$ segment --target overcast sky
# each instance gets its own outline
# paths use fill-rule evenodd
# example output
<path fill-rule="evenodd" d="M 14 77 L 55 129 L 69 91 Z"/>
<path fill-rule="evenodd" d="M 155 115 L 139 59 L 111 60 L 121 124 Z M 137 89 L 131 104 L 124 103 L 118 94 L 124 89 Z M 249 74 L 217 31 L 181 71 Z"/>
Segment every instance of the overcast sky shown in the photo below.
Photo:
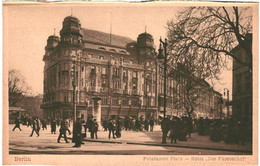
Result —
<path fill-rule="evenodd" d="M 147 32 L 153 35 L 157 49 L 158 49 L 160 36 L 166 37 L 166 28 L 167 20 L 173 19 L 177 12 L 182 9 L 183 5 L 171 4 L 173 5 L 165 4 L 155 6 L 151 5 L 139 6 L 141 5 L 133 4 L 127 6 L 120 3 L 116 4 L 87 4 L 79 6 L 73 5 L 30 5 L 20 5 L 4 6 L 4 42 L 6 47 L 4 47 L 4 56 L 8 58 L 9 69 L 19 69 L 26 79 L 27 84 L 31 87 L 34 94 L 38 93 L 43 94 L 43 73 L 44 63 L 42 60 L 44 53 L 44 48 L 46 45 L 48 36 L 53 35 L 55 27 L 56 31 L 57 36 L 62 27 L 62 23 L 65 17 L 71 15 L 71 14 L 79 19 L 83 28 L 97 30 L 109 33 L 110 31 L 110 26 L 112 23 L 112 33 L 123 36 L 129 37 L 134 40 L 136 40 L 138 35 L 144 32 L 146 26 Z M 214 89 L 223 93 L 223 89 L 224 87 L 232 90 L 232 71 L 224 71 L 222 77 L 222 85 L 218 83 L 214 87 Z"/>

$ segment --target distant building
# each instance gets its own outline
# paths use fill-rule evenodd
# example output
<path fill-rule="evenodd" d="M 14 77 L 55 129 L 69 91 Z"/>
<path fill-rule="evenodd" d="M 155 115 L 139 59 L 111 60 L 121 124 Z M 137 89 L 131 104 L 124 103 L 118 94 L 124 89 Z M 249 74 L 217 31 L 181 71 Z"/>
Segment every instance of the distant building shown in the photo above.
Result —
<path fill-rule="evenodd" d="M 101 117 L 131 116 L 157 119 L 158 117 L 163 115 L 163 66 L 161 62 L 157 60 L 157 56 L 155 52 L 154 40 L 151 34 L 143 33 L 138 36 L 136 41 L 126 37 L 116 35 L 88 29 L 81 28 L 81 22 L 75 17 L 69 16 L 64 19 L 62 28 L 60 32 L 60 37 L 55 35 L 49 36 L 45 50 L 45 54 L 42 60 L 45 62 L 44 71 L 44 89 L 43 102 L 40 108 L 44 109 L 44 116 L 52 118 L 72 118 L 73 114 L 73 88 L 72 84 L 75 72 L 76 82 L 76 92 L 77 116 L 85 118 L 92 113 L 94 106 L 94 98 L 101 98 Z M 171 116 L 184 110 L 175 107 L 174 102 L 176 99 L 172 89 L 176 84 L 173 79 L 167 78 L 167 110 L 166 115 Z M 73 72 L 75 66 L 76 71 Z M 178 115 L 184 114 L 183 112 Z"/>
<path fill-rule="evenodd" d="M 249 68 L 248 66 L 243 65 L 239 63 L 235 60 L 233 60 L 233 89 L 232 91 L 233 95 L 232 100 L 233 98 L 232 105 L 233 113 L 233 117 L 239 119 L 244 119 L 247 123 L 252 124 L 252 72 Z M 243 62 L 246 63 L 250 62 L 250 59 L 246 54 L 245 50 L 239 45 L 238 44 L 231 52 L 238 58 Z M 252 34 L 248 34 L 246 39 L 251 45 L 252 43 Z"/>

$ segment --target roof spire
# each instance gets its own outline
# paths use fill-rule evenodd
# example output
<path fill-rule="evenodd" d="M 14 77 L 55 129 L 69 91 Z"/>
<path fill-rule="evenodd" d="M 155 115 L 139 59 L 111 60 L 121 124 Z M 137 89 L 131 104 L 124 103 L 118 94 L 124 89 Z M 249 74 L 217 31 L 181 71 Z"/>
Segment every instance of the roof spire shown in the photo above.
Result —
<path fill-rule="evenodd" d="M 145 26 L 145 33 L 146 35 L 147 27 L 147 26 Z"/>
<path fill-rule="evenodd" d="M 56 29 L 54 27 L 54 35 L 55 37 L 55 33 Z"/>
<path fill-rule="evenodd" d="M 71 17 L 73 14 L 73 8 L 71 8 Z"/>

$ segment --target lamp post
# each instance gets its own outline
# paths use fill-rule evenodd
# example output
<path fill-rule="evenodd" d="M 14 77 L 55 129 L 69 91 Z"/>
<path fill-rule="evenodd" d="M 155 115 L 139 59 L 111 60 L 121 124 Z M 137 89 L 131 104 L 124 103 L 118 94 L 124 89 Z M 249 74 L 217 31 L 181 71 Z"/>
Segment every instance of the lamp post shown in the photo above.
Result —
<path fill-rule="evenodd" d="M 159 53 L 158 55 L 158 59 L 164 59 L 164 112 L 162 113 L 164 113 L 163 117 L 165 121 L 166 113 L 166 105 L 167 101 L 166 94 L 166 87 L 167 71 L 167 47 L 168 44 L 167 41 L 166 37 L 164 43 L 160 37 L 160 48 L 158 49 Z M 165 55 L 163 56 L 162 52 L 164 51 Z M 164 49 L 163 51 L 162 46 L 162 44 Z"/>
<path fill-rule="evenodd" d="M 73 71 L 72 69 L 73 76 L 72 80 L 73 92 L 73 124 L 75 124 L 76 120 L 76 68 L 75 61 L 73 61 Z"/>
<path fill-rule="evenodd" d="M 167 44 L 167 40 L 165 37 L 165 41 L 162 41 L 161 37 L 160 39 L 160 48 L 158 50 L 159 54 L 158 55 L 158 59 L 163 59 L 164 57 L 164 104 L 163 121 L 164 121 L 162 125 L 162 130 L 163 134 L 162 139 L 162 143 L 166 143 L 167 132 L 166 117 L 166 106 L 167 102 L 166 93 L 166 84 L 167 74 L 166 76 L 167 72 L 167 48 L 168 42 Z M 162 52 L 164 51 L 165 55 L 163 56 Z M 162 50 L 162 46 L 163 44 L 163 48 Z"/>
<path fill-rule="evenodd" d="M 229 89 L 225 88 L 224 89 L 224 97 L 225 95 L 225 91 L 227 91 L 227 100 L 226 104 L 227 108 L 227 118 L 229 118 L 229 112 L 230 114 L 229 109 Z"/>
<path fill-rule="evenodd" d="M 77 77 L 79 74 L 79 72 L 77 76 L 77 70 L 76 65 L 78 60 L 79 62 L 80 58 L 80 55 L 81 54 L 77 55 L 76 55 L 74 60 L 73 58 L 73 65 L 72 70 L 71 72 L 73 77 L 72 78 L 73 94 L 73 135 L 72 142 L 76 141 L 73 139 L 75 138 L 74 133 L 74 128 L 76 121 L 77 114 L 76 105 L 76 88 L 78 81 L 75 80 L 79 78 Z"/>

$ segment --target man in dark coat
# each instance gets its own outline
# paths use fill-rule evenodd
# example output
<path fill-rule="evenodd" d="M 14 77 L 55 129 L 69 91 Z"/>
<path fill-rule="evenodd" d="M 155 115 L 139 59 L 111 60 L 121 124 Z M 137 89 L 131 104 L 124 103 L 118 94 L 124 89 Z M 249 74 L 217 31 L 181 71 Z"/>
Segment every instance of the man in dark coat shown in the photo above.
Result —
<path fill-rule="evenodd" d="M 151 133 L 153 131 L 154 121 L 152 118 L 149 122 L 150 128 Z"/>
<path fill-rule="evenodd" d="M 59 132 L 60 130 L 60 132 L 57 142 L 60 143 L 60 140 L 63 134 L 64 137 L 64 141 L 65 139 L 66 143 L 70 143 L 69 142 L 67 139 L 66 132 L 68 129 L 65 124 L 65 123 L 64 119 L 61 123 L 60 128 Z"/>
<path fill-rule="evenodd" d="M 81 147 L 81 142 L 82 142 L 81 138 L 81 134 L 82 126 L 80 122 L 80 120 L 81 119 L 77 118 L 76 122 L 73 127 L 73 134 L 75 145 L 72 147 Z"/>
<path fill-rule="evenodd" d="M 34 131 L 36 133 L 39 138 L 39 133 L 37 127 L 37 123 L 36 119 L 33 119 L 32 126 L 32 132 L 30 136 L 31 138 L 33 134 Z"/>
<path fill-rule="evenodd" d="M 115 129 L 115 125 L 113 121 L 111 120 L 113 119 L 110 119 L 108 124 L 109 136 L 108 136 L 110 140 L 111 132 L 113 135 L 114 140 L 115 138 L 115 132 L 114 134 Z"/>
<path fill-rule="evenodd" d="M 18 117 L 15 119 L 15 125 L 13 129 L 13 131 L 17 128 L 21 131 L 20 125 L 20 121 Z"/>
<path fill-rule="evenodd" d="M 144 122 L 144 127 L 147 132 L 149 129 L 149 122 L 146 118 Z"/>
<path fill-rule="evenodd" d="M 37 130 L 39 134 L 40 128 L 40 121 L 38 117 L 36 118 Z"/>
<path fill-rule="evenodd" d="M 51 125 L 51 134 L 56 134 L 56 121 L 54 120 L 52 120 Z"/>
<path fill-rule="evenodd" d="M 121 136 L 121 122 L 118 118 L 117 120 L 116 123 L 116 131 L 115 136 L 116 134 L 117 138 L 120 138 Z"/>
<path fill-rule="evenodd" d="M 42 121 L 42 127 L 43 131 L 45 128 L 47 131 L 46 120 L 44 118 Z"/>
<path fill-rule="evenodd" d="M 129 128 L 129 119 L 130 118 L 126 117 L 124 123 L 125 130 L 126 132 Z"/>
<path fill-rule="evenodd" d="M 97 139 L 98 139 L 97 134 L 98 128 L 98 124 L 95 118 L 92 124 L 91 138 L 94 139 L 95 136 L 96 138 Z"/>

